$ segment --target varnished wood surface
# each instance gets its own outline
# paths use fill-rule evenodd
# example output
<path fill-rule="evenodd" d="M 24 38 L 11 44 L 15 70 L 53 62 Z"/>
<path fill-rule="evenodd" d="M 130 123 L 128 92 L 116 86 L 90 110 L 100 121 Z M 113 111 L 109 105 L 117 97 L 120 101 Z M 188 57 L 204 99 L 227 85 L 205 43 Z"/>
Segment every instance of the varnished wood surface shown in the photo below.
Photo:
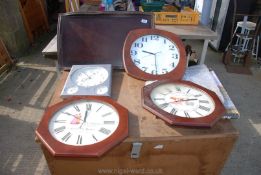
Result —
<path fill-rule="evenodd" d="M 231 121 L 226 119 L 222 119 L 216 123 L 213 127 L 209 129 L 197 128 L 189 128 L 183 127 L 169 126 L 163 121 L 143 108 L 141 104 L 141 90 L 145 82 L 133 78 L 129 76 L 124 72 L 113 72 L 112 85 L 112 98 L 129 110 L 129 137 L 124 141 L 127 142 L 137 141 L 166 140 L 177 140 L 188 139 L 209 138 L 232 137 L 238 137 L 238 132 L 233 126 Z M 69 72 L 62 72 L 53 97 L 50 104 L 51 105 L 61 101 L 60 94 Z"/>
<path fill-rule="evenodd" d="M 217 39 L 217 33 L 213 31 L 207 27 L 200 25 L 155 25 L 155 28 L 158 29 L 164 30 L 177 34 L 180 38 L 185 39 L 199 39 L 206 40 L 204 39 L 213 40 Z"/>

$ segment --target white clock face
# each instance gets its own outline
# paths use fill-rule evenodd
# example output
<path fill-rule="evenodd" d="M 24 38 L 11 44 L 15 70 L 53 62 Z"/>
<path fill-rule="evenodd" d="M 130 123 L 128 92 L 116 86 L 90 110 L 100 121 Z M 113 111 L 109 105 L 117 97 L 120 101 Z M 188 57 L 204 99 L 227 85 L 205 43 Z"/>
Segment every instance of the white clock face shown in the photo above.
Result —
<path fill-rule="evenodd" d="M 81 87 L 88 87 L 95 86 L 101 84 L 106 81 L 109 75 L 107 70 L 105 68 L 101 67 L 86 67 L 78 69 L 76 71 L 75 70 L 71 76 L 71 80 L 77 85 Z"/>
<path fill-rule="evenodd" d="M 117 128 L 119 124 L 119 116 L 116 110 L 109 104 L 96 101 L 82 100 L 70 104 L 57 111 L 52 118 L 49 123 L 49 131 L 54 138 L 58 141 L 68 145 L 79 146 L 89 145 L 94 144 L 100 142 L 104 140 L 113 134 Z"/>
<path fill-rule="evenodd" d="M 151 94 L 151 98 L 153 102 L 153 103 L 166 112 L 180 117 L 193 118 L 197 118 L 204 117 L 210 114 L 214 111 L 215 106 L 215 102 L 213 101 L 212 97 L 202 90 L 195 87 L 189 86 L 184 84 L 176 83 L 171 83 L 167 84 L 163 84 L 158 86 L 152 90 Z"/>
<path fill-rule="evenodd" d="M 180 60 L 180 53 L 178 48 L 176 44 L 167 38 L 164 37 L 159 35 L 144 35 L 133 42 L 130 52 L 131 58 L 134 64 L 141 70 L 149 74 L 160 75 L 165 74 L 171 71 L 176 68 Z"/>

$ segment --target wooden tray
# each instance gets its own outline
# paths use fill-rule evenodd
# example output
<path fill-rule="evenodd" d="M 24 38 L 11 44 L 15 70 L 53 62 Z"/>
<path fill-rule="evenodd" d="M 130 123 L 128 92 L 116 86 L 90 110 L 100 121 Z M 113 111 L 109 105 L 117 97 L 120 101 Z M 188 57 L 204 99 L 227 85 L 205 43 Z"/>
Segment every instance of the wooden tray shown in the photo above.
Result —
<path fill-rule="evenodd" d="M 142 28 L 152 28 L 154 27 L 152 14 L 148 13 L 114 12 L 93 12 L 91 13 L 76 13 L 62 14 L 59 18 L 57 39 L 58 53 L 58 66 L 61 68 L 69 68 L 73 65 L 90 64 L 112 64 L 113 68 L 123 68 L 122 57 L 122 49 L 125 38 L 128 32 L 133 29 Z"/>

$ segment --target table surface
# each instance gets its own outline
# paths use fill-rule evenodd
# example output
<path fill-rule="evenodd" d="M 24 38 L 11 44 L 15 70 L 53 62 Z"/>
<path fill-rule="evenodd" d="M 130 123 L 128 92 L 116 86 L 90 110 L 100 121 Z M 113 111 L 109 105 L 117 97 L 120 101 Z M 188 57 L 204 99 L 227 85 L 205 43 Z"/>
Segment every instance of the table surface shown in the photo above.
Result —
<path fill-rule="evenodd" d="M 164 30 L 177 34 L 181 39 L 191 39 L 210 40 L 217 39 L 217 33 L 211 30 L 207 27 L 200 25 L 155 25 L 156 30 L 157 29 Z M 42 51 L 43 55 L 56 55 L 57 53 L 57 37 L 56 35 Z"/>
<path fill-rule="evenodd" d="M 165 30 L 173 33 L 178 35 L 181 39 L 198 39 L 203 40 L 207 39 L 209 40 L 213 40 L 217 39 L 217 33 L 208 28 L 208 27 L 200 25 L 155 25 L 155 27 L 156 29 Z"/>
<path fill-rule="evenodd" d="M 144 85 L 144 81 L 137 80 L 129 76 L 124 72 L 118 71 L 114 71 L 112 81 L 112 98 L 125 107 L 129 110 L 129 138 L 125 141 L 129 141 L 162 140 L 168 140 L 176 138 L 179 139 L 182 137 L 182 139 L 200 138 L 206 138 L 229 137 L 229 136 L 234 137 L 238 135 L 238 131 L 234 128 L 231 121 L 226 119 L 222 119 L 215 124 L 212 128 L 194 128 L 171 126 L 167 125 L 164 121 L 158 118 L 146 110 L 141 106 L 141 90 Z M 61 91 L 63 87 L 69 72 L 64 71 L 60 76 L 55 92 L 51 101 L 50 105 L 54 104 L 63 100 L 60 96 Z"/>

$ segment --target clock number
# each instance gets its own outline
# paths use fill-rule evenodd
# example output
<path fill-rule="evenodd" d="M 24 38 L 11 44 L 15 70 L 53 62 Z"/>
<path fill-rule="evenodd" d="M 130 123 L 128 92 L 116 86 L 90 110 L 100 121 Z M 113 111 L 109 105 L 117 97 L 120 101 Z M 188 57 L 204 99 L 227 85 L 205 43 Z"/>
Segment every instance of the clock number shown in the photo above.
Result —
<path fill-rule="evenodd" d="M 89 111 L 91 110 L 92 106 L 92 104 L 86 104 L 86 110 Z"/>
<path fill-rule="evenodd" d="M 174 62 L 170 64 L 172 65 L 170 66 L 175 67 L 175 63 Z"/>
<path fill-rule="evenodd" d="M 160 104 L 159 107 L 164 109 L 164 108 L 168 107 L 169 103 L 162 103 L 164 104 Z"/>
<path fill-rule="evenodd" d="M 196 111 L 195 111 L 198 115 L 203 116 L 202 114 Z"/>
<path fill-rule="evenodd" d="M 190 114 L 189 116 L 188 112 L 184 111 L 185 116 L 188 118 L 190 118 Z"/>
<path fill-rule="evenodd" d="M 174 59 L 178 59 L 178 54 L 174 54 L 173 52 L 172 57 Z"/>
<path fill-rule="evenodd" d="M 159 40 L 159 36 L 157 35 L 151 35 L 151 40 Z"/>
<path fill-rule="evenodd" d="M 164 44 L 167 44 L 167 40 L 165 38 L 164 40 Z"/>
<path fill-rule="evenodd" d="M 191 89 L 187 89 L 189 90 L 185 93 L 188 94 L 189 93 Z"/>
<path fill-rule="evenodd" d="M 200 103 L 209 103 L 209 101 L 205 100 L 199 100 Z"/>
<path fill-rule="evenodd" d="M 136 64 L 140 64 L 140 60 L 138 59 L 134 59 L 134 63 Z"/>
<path fill-rule="evenodd" d="M 66 120 L 56 120 L 53 122 L 58 123 L 66 123 Z"/>
<path fill-rule="evenodd" d="M 79 112 L 80 112 L 80 110 L 78 106 L 76 105 L 74 105 L 75 110 Z"/>
<path fill-rule="evenodd" d="M 108 116 L 112 114 L 112 112 L 109 112 L 102 115 L 102 117 L 104 117 Z"/>
<path fill-rule="evenodd" d="M 147 37 L 142 37 L 142 42 L 147 42 L 147 40 L 148 42 Z"/>
<path fill-rule="evenodd" d="M 115 121 L 104 121 L 104 124 L 115 124 Z"/>
<path fill-rule="evenodd" d="M 173 109 L 169 112 L 174 115 L 178 112 L 177 111 L 175 108 L 171 108 Z"/>
<path fill-rule="evenodd" d="M 194 95 L 194 97 L 199 97 L 203 95 L 201 94 L 196 94 L 198 95 Z"/>
<path fill-rule="evenodd" d="M 164 74 L 168 73 L 167 69 L 163 68 L 165 69 L 162 69 L 162 74 Z"/>
<path fill-rule="evenodd" d="M 151 73 L 151 74 L 156 75 L 157 75 L 157 71 L 156 70 L 152 70 Z"/>
<path fill-rule="evenodd" d="M 199 105 L 199 109 L 205 110 L 206 111 L 210 111 L 210 108 L 203 106 Z"/>
<path fill-rule="evenodd" d="M 176 86 L 175 87 L 176 91 L 180 91 L 179 92 L 181 91 L 180 87 Z"/>
<path fill-rule="evenodd" d="M 141 43 L 134 43 L 134 47 L 142 48 L 143 46 L 143 44 Z"/>
<path fill-rule="evenodd" d="M 145 73 L 147 71 L 148 67 L 142 67 L 142 69 Z"/>
<path fill-rule="evenodd" d="M 102 105 L 95 111 L 97 112 L 104 106 Z"/>
<path fill-rule="evenodd" d="M 131 50 L 130 53 L 131 56 L 133 56 L 137 55 L 137 51 L 133 50 Z"/>
<path fill-rule="evenodd" d="M 66 128 L 65 126 L 60 126 L 62 127 L 55 128 L 54 130 L 56 134 L 57 134 L 64 131 Z"/>
<path fill-rule="evenodd" d="M 169 50 L 174 50 L 175 48 L 175 46 L 173 45 L 169 45 Z"/>
<path fill-rule="evenodd" d="M 108 129 L 104 128 L 100 128 L 99 132 L 100 132 L 106 135 L 108 135 L 112 132 Z"/>
<path fill-rule="evenodd" d="M 92 136 L 95 141 L 97 142 L 99 140 L 95 137 L 94 133 Z"/>
<path fill-rule="evenodd" d="M 62 140 L 66 142 L 68 141 L 68 140 L 72 135 L 69 131 L 66 135 L 65 134 L 63 138 L 62 136 Z"/>
<path fill-rule="evenodd" d="M 77 144 L 82 144 L 82 135 L 78 135 L 77 142 Z"/>

